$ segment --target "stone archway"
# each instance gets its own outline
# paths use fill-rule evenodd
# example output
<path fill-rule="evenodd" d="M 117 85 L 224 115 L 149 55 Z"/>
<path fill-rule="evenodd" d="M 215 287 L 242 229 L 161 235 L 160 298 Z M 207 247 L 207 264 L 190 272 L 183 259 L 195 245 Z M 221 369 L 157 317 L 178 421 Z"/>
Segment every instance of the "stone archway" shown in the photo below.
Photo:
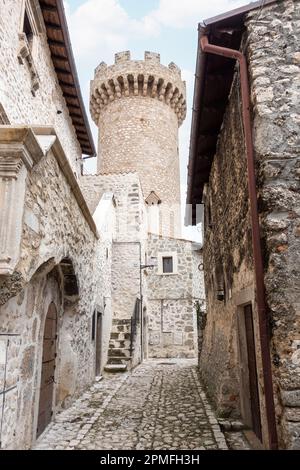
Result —
<path fill-rule="evenodd" d="M 57 371 L 56 404 L 57 409 L 67 408 L 76 390 L 79 370 L 78 369 L 78 342 L 76 323 L 74 319 L 79 317 L 79 285 L 73 262 L 70 257 L 66 257 L 60 261 L 57 267 L 61 277 L 62 283 L 62 314 L 59 323 L 59 329 Z"/>
<path fill-rule="evenodd" d="M 68 395 L 72 395 L 75 371 L 74 364 L 66 371 L 66 364 L 70 364 L 70 357 L 72 338 L 72 333 L 66 334 L 69 325 L 73 323 L 74 312 L 76 312 L 79 295 L 79 290 L 77 278 L 72 260 L 66 256 L 56 266 L 51 266 L 53 260 L 45 264 L 44 266 L 52 269 L 47 272 L 41 267 L 38 272 L 47 278 L 43 295 L 45 295 L 46 317 L 44 325 L 44 329 L 41 333 L 42 342 L 40 353 L 42 357 L 41 362 L 41 368 L 39 373 L 40 381 L 40 391 L 38 401 L 38 406 L 36 430 L 36 439 L 40 436 L 52 420 L 58 408 L 60 408 L 65 394 L 61 392 L 67 385 Z M 55 279 L 55 284 L 50 280 Z"/>
<path fill-rule="evenodd" d="M 39 405 L 37 429 L 37 437 L 39 437 L 52 420 L 53 410 L 54 389 L 55 379 L 56 355 L 57 331 L 57 310 L 55 304 L 52 302 L 49 306 L 45 322 L 43 338 L 42 359 Z"/>

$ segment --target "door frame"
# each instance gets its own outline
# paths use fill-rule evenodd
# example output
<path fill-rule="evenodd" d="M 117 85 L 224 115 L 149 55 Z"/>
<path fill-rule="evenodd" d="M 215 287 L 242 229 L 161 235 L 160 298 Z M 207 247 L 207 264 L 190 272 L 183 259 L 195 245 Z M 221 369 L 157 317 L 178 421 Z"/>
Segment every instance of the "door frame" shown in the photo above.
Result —
<path fill-rule="evenodd" d="M 260 358 L 257 353 L 255 334 L 255 320 L 256 316 L 255 305 L 255 292 L 253 287 L 249 287 L 239 292 L 236 296 L 236 306 L 237 310 L 236 315 L 237 337 L 238 364 L 240 383 L 240 389 L 239 389 L 241 413 L 243 422 L 255 435 L 260 442 L 263 442 L 263 419 L 261 401 L 261 390 L 259 380 L 259 376 Z M 257 380 L 258 405 L 258 409 L 260 425 L 260 435 L 256 434 L 253 427 L 253 420 L 252 416 L 253 412 L 250 387 L 250 373 L 248 363 L 248 350 L 245 315 L 245 307 L 251 306 L 253 327 L 254 341 L 255 360 Z"/>
<path fill-rule="evenodd" d="M 39 338 L 37 352 L 38 357 L 35 382 L 36 384 L 36 388 L 33 401 L 33 408 L 32 435 L 31 446 L 38 440 L 39 440 L 47 428 L 43 432 L 38 438 L 37 435 L 37 431 L 39 411 L 40 395 L 42 372 L 43 344 L 44 340 L 44 334 L 47 316 L 50 305 L 53 303 L 56 309 L 57 314 L 56 337 L 56 356 L 54 376 L 54 385 L 52 401 L 52 420 L 54 419 L 56 410 L 55 405 L 57 389 L 56 384 L 57 384 L 59 364 L 59 347 L 60 313 L 60 302 L 58 297 L 54 296 L 50 296 L 46 294 L 46 300 L 44 304 L 43 315 L 40 327 Z"/>
<path fill-rule="evenodd" d="M 59 315 L 59 309 L 57 304 L 54 299 L 52 299 L 46 303 L 47 307 L 45 310 L 45 314 L 43 319 L 41 331 L 40 335 L 39 362 L 39 366 L 37 371 L 38 377 L 37 386 L 37 397 L 35 407 L 34 432 L 34 441 L 38 440 L 43 434 L 46 430 L 48 426 L 55 417 L 55 408 L 56 390 L 58 362 L 58 349 Z M 39 436 L 37 436 L 37 431 L 39 415 L 40 406 L 41 390 L 41 386 L 43 366 L 44 342 L 44 338 L 46 323 L 46 321 L 51 305 L 54 305 L 56 313 L 56 320 L 55 351 L 54 381 L 53 387 L 52 398 L 52 418 L 50 422 Z"/>
<path fill-rule="evenodd" d="M 262 429 L 261 410 L 260 405 L 259 384 L 258 380 L 257 359 L 256 354 L 255 331 L 254 321 L 253 314 L 253 307 L 251 303 L 244 306 L 244 317 L 246 334 L 246 338 L 248 357 L 249 384 L 250 390 L 250 402 L 252 422 L 252 429 L 255 434 L 260 441 L 262 441 Z"/>

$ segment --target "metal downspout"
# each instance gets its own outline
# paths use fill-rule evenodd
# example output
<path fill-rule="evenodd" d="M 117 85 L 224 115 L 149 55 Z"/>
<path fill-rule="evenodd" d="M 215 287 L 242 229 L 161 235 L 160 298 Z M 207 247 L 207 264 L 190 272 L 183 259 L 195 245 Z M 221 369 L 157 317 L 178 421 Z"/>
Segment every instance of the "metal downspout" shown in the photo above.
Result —
<path fill-rule="evenodd" d="M 252 240 L 256 288 L 256 297 L 258 313 L 263 376 L 264 384 L 266 413 L 268 428 L 269 445 L 270 449 L 274 450 L 278 448 L 278 442 L 276 424 L 271 360 L 269 344 L 270 336 L 268 317 L 265 295 L 264 272 L 262 253 L 262 249 L 260 241 L 260 228 L 257 201 L 254 153 L 250 109 L 250 90 L 246 57 L 239 51 L 210 44 L 207 36 L 203 36 L 200 40 L 201 48 L 204 52 L 235 59 L 239 62 L 240 70 L 241 93 L 244 131 L 247 162 L 248 184 L 250 204 Z"/>

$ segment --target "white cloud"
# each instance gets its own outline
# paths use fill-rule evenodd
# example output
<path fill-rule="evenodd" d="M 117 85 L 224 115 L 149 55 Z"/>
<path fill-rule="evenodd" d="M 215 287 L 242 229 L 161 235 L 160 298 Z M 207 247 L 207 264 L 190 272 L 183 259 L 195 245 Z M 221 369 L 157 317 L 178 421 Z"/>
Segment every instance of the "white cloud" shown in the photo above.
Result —
<path fill-rule="evenodd" d="M 70 4 L 71 0 L 64 0 L 71 32 L 74 51 L 78 60 L 86 63 L 101 55 L 102 59 L 110 62 L 113 54 L 118 51 L 125 50 L 131 39 L 137 40 L 160 36 L 164 27 L 178 28 L 193 27 L 199 22 L 206 18 L 245 4 L 247 0 L 212 0 L 208 1 L 198 0 L 186 0 L 182 1 L 166 0 L 160 0 L 159 7 L 138 20 L 130 17 L 126 11 L 120 4 L 118 0 L 86 0 L 75 10 L 71 12 Z"/>
<path fill-rule="evenodd" d="M 65 2 L 69 25 L 72 37 L 72 43 L 75 54 L 78 61 L 89 62 L 94 62 L 95 57 L 111 62 L 111 58 L 114 53 L 126 49 L 130 38 L 145 38 L 157 35 L 159 32 L 157 23 L 150 17 L 139 20 L 131 18 L 117 0 L 87 0 L 80 5 L 74 12 L 71 12 L 69 1 Z"/>
<path fill-rule="evenodd" d="M 200 0 L 186 0 L 182 1 L 164 0 L 160 0 L 159 7 L 148 15 L 148 18 L 151 18 L 159 24 L 166 27 L 181 28 L 192 26 L 210 17 L 246 4 L 247 0 L 212 0 L 208 1 Z"/>

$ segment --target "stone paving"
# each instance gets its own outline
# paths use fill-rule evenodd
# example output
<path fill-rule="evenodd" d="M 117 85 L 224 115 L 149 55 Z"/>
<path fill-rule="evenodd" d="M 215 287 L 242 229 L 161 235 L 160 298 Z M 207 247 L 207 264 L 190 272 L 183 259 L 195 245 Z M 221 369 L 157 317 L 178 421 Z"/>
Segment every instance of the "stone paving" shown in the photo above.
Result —
<path fill-rule="evenodd" d="M 67 410 L 60 413 L 37 442 L 35 449 L 100 450 L 182 450 L 227 449 L 225 438 L 207 400 L 199 379 L 195 362 L 191 360 L 152 360 L 142 364 L 132 372 L 121 375 L 108 375 L 100 382 L 95 384 Z"/>

